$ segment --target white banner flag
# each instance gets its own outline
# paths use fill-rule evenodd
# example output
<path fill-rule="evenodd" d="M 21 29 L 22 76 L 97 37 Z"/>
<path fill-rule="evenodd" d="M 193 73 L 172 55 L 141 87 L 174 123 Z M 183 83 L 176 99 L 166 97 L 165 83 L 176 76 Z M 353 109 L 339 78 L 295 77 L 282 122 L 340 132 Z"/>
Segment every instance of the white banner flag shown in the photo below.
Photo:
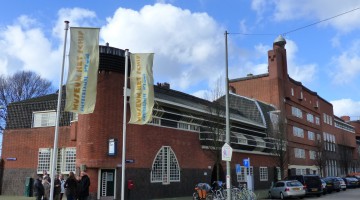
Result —
<path fill-rule="evenodd" d="M 154 103 L 154 96 L 153 75 L 152 70 L 154 53 L 136 53 L 130 55 L 131 64 L 130 83 L 131 89 L 130 100 L 131 118 L 129 123 L 138 124 L 145 124 L 151 120 Z"/>
<path fill-rule="evenodd" d="M 99 28 L 80 28 L 70 27 L 71 40 L 70 43 L 69 65 L 69 69 L 66 87 L 66 100 L 65 111 L 83 114 L 93 113 L 96 101 L 97 80 L 99 63 Z"/>

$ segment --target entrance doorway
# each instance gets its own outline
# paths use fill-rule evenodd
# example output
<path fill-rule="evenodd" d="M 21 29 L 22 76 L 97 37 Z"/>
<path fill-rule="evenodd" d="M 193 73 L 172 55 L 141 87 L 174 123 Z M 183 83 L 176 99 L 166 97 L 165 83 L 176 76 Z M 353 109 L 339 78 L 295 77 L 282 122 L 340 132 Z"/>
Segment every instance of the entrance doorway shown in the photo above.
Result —
<path fill-rule="evenodd" d="M 100 199 L 109 199 L 105 197 L 112 197 L 112 200 L 115 195 L 115 173 L 115 169 L 101 169 L 100 189 Z"/>

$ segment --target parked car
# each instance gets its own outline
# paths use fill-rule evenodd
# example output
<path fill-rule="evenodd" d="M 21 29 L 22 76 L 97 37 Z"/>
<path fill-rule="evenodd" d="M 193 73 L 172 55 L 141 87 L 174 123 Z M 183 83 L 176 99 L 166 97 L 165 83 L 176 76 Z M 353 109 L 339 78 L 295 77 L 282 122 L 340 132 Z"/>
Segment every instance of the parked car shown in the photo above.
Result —
<path fill-rule="evenodd" d="M 321 180 L 319 176 L 317 175 L 296 175 L 288 177 L 288 180 L 297 180 L 303 184 L 304 186 L 304 190 L 306 191 L 306 195 L 315 195 L 319 197 L 323 192 L 323 190 Z"/>
<path fill-rule="evenodd" d="M 347 189 L 345 181 L 341 178 L 340 177 L 336 177 L 336 179 L 338 179 L 340 183 L 340 187 L 343 191 L 347 191 L 345 190 Z"/>
<path fill-rule="evenodd" d="M 331 192 L 335 191 L 339 192 L 341 189 L 341 184 L 339 180 L 335 177 L 327 177 L 325 178 L 324 179 L 325 183 L 326 181 L 327 187 L 327 192 L 329 193 L 333 193 Z"/>
<path fill-rule="evenodd" d="M 327 193 L 327 186 L 326 182 L 322 179 L 321 180 L 323 192 L 323 195 L 326 195 Z"/>
<path fill-rule="evenodd" d="M 348 176 L 348 177 L 356 179 L 358 183 L 357 187 L 360 187 L 360 176 Z"/>
<path fill-rule="evenodd" d="M 346 185 L 346 188 L 357 188 L 358 186 L 358 179 L 351 177 L 344 177 L 343 179 Z"/>
<path fill-rule="evenodd" d="M 269 198 L 278 198 L 283 199 L 293 197 L 298 197 L 302 198 L 304 197 L 306 193 L 304 189 L 304 187 L 299 181 L 295 180 L 286 180 L 282 181 L 279 181 L 274 184 L 273 187 L 271 187 L 268 193 Z"/>

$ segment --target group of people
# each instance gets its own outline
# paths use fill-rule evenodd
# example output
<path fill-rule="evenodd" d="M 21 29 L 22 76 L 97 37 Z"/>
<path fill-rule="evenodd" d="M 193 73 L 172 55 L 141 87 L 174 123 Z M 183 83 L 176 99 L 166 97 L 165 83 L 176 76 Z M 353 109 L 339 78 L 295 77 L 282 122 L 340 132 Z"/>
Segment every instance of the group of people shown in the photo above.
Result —
<path fill-rule="evenodd" d="M 54 180 L 54 185 L 53 200 L 62 200 L 64 193 L 66 196 L 67 200 L 88 200 L 89 194 L 90 179 L 86 173 L 82 171 L 78 177 L 72 172 L 69 173 L 69 177 L 65 180 L 62 174 L 56 176 Z M 51 179 L 45 171 L 43 176 L 38 175 L 34 182 L 34 195 L 36 198 L 36 200 L 50 200 Z"/>

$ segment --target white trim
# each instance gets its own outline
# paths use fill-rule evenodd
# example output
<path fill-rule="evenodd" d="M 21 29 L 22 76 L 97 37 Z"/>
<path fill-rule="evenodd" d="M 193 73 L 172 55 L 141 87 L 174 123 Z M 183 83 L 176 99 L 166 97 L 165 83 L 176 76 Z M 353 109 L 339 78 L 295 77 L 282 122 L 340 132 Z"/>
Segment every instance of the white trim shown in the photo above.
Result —
<path fill-rule="evenodd" d="M 195 111 L 206 114 L 212 114 L 208 111 L 206 111 L 199 109 L 195 108 L 181 104 L 176 103 L 169 101 L 161 99 L 155 98 L 156 102 L 157 101 L 171 105 L 175 105 L 176 106 L 185 108 L 190 110 Z M 231 118 L 231 120 L 240 122 L 253 125 L 259 127 L 266 128 L 266 126 L 258 124 L 257 124 L 247 121 Z"/>

